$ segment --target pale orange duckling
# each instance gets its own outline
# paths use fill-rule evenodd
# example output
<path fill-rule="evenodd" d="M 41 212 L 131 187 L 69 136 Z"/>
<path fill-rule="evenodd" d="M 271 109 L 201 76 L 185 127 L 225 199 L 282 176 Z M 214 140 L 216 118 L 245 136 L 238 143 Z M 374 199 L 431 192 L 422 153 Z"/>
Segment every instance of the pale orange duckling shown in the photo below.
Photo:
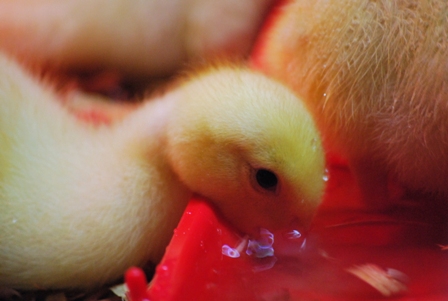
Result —
<path fill-rule="evenodd" d="M 442 0 L 420 1 L 399 1 L 335 0 L 325 1 L 303 0 L 292 2 L 284 8 L 282 15 L 267 35 L 261 59 L 267 73 L 290 85 L 303 99 L 311 111 L 323 135 L 324 144 L 347 158 L 368 203 L 380 209 L 386 209 L 394 198 L 387 189 L 387 178 L 393 178 L 408 191 L 430 194 L 446 198 L 448 194 L 448 54 L 448 4 Z"/>

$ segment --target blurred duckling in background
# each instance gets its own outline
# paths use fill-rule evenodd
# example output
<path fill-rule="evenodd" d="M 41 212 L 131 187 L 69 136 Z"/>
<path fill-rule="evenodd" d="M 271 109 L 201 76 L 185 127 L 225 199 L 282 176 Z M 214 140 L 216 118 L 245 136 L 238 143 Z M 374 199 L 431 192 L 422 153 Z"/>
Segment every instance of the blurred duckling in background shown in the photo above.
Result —
<path fill-rule="evenodd" d="M 85 71 L 105 69 L 119 71 L 121 76 L 140 80 L 145 77 L 156 77 L 170 75 L 184 65 L 186 61 L 208 59 L 216 57 L 245 57 L 249 52 L 265 13 L 275 0 L 257 0 L 251 1 L 229 0 L 216 1 L 202 0 L 153 0 L 149 1 L 107 0 L 14 0 L 0 0 L 0 46 L 2 50 L 38 65 L 63 70 Z"/>
<path fill-rule="evenodd" d="M 322 133 L 324 145 L 346 157 L 367 202 L 380 209 L 387 208 L 393 199 L 386 187 L 388 177 L 395 179 L 409 192 L 427 193 L 444 198 L 448 196 L 448 3 L 443 0 L 413 1 L 409 0 L 400 1 L 336 0 L 325 1 L 302 0 L 285 5 L 281 16 L 267 34 L 260 59 L 267 73 L 290 85 L 302 97 L 313 114 Z"/>
<path fill-rule="evenodd" d="M 292 92 L 278 83 L 247 69 L 228 66 L 210 68 L 194 75 L 160 97 L 150 100 L 118 122 L 108 126 L 96 126 L 80 121 L 61 106 L 51 86 L 36 79 L 12 60 L 1 56 L 0 64 L 0 205 L 0 285 L 23 289 L 91 288 L 117 279 L 130 266 L 159 261 L 193 192 L 207 197 L 229 222 L 245 233 L 256 234 L 260 228 L 275 229 L 287 226 L 297 219 L 304 227 L 309 224 L 321 199 L 324 183 L 324 156 L 319 136 L 309 112 Z"/>

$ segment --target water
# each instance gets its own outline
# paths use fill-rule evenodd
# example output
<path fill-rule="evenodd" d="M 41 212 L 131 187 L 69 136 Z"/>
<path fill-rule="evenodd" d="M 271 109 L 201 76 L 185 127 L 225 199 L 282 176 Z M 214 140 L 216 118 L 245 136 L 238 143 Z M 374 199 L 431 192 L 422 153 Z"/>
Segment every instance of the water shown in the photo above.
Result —
<path fill-rule="evenodd" d="M 222 248 L 222 254 L 231 258 L 236 258 L 240 257 L 240 254 L 238 250 L 227 245 L 223 245 Z"/>
<path fill-rule="evenodd" d="M 265 229 L 261 229 L 260 233 L 260 237 L 256 239 L 249 239 L 246 251 L 246 255 L 253 256 L 256 258 L 261 258 L 270 257 L 274 256 L 274 250 L 273 246 L 274 242 L 274 234 L 269 231 L 270 230 Z"/>
<path fill-rule="evenodd" d="M 361 300 L 448 300 L 448 239 L 443 227 L 436 222 L 442 219 L 434 215 L 439 211 L 426 208 L 428 201 L 419 199 L 410 201 L 413 205 L 385 214 L 367 212 L 352 177 L 347 168 L 337 168 L 329 171 L 331 175 L 328 192 L 324 203 L 317 214 L 313 228 L 308 234 L 295 229 L 287 229 L 277 232 L 264 231 L 264 240 L 252 242 L 249 249 L 254 251 L 245 252 L 252 257 L 246 260 L 251 268 L 237 273 L 240 278 L 247 279 L 244 289 L 253 291 L 253 300 L 339 301 Z M 234 285 L 225 288 L 238 293 L 242 288 Z M 261 255 L 268 249 L 265 257 L 258 258 L 253 253 Z"/>
<path fill-rule="evenodd" d="M 286 236 L 276 232 L 273 246 L 277 259 L 275 265 L 265 272 L 264 282 L 257 279 L 257 295 L 262 300 L 319 300 L 323 301 L 376 300 L 448 300 L 448 239 L 444 208 L 429 209 L 432 200 L 420 196 L 408 201 L 411 205 L 383 214 L 369 212 L 361 201 L 359 192 L 350 173 L 346 167 L 331 169 L 328 190 L 325 200 L 316 217 L 313 228 L 309 233 L 303 234 L 294 230 L 286 231 Z M 282 292 L 281 298 L 276 293 Z"/>
<path fill-rule="evenodd" d="M 242 237 L 217 219 L 214 215 L 201 209 L 198 214 L 203 220 L 194 215 L 183 216 L 185 220 L 190 219 L 195 222 L 186 224 L 182 231 L 177 231 L 178 241 L 174 239 L 158 272 L 159 279 L 152 292 L 161 292 L 159 300 L 173 301 L 178 299 L 202 301 L 214 300 L 253 301 L 259 300 L 270 301 L 353 301 L 383 300 L 406 301 L 437 301 L 448 300 L 448 239 L 445 215 L 447 211 L 429 206 L 432 200 L 424 199 L 410 199 L 408 204 L 386 214 L 369 212 L 360 198 L 360 194 L 347 168 L 330 168 L 326 198 L 316 216 L 313 227 L 308 233 L 295 228 L 274 232 L 269 229 L 262 229 L 258 238 Z"/>

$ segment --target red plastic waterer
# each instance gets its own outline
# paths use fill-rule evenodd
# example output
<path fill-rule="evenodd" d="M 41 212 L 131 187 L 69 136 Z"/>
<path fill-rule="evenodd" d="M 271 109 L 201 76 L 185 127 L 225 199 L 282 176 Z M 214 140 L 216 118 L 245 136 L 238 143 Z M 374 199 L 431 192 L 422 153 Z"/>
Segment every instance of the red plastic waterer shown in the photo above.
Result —
<path fill-rule="evenodd" d="M 397 213 L 385 215 L 369 213 L 364 210 L 350 172 L 344 167 L 335 167 L 330 170 L 330 179 L 325 199 L 315 219 L 313 228 L 306 236 L 292 229 L 276 233 L 266 231 L 265 242 L 254 241 L 247 237 L 241 237 L 201 198 L 192 199 L 183 216 L 149 286 L 142 271 L 136 268 L 129 269 L 125 276 L 130 301 L 167 301 L 190 300 L 201 301 L 254 300 L 341 301 L 360 300 L 429 301 L 448 300 L 448 252 L 444 246 L 447 242 L 437 229 L 437 223 L 431 223 L 427 214 L 421 214 L 423 209 L 412 206 Z"/>
<path fill-rule="evenodd" d="M 238 250 L 238 246 L 244 243 L 245 239 L 240 237 L 221 222 L 211 207 L 201 199 L 196 198 L 191 200 L 175 232 L 171 242 L 162 261 L 157 267 L 155 276 L 150 287 L 147 288 L 143 272 L 139 269 L 133 268 L 128 271 L 125 276 L 126 283 L 129 289 L 129 296 L 131 301 L 156 300 L 215 300 L 224 288 L 245 288 L 238 273 L 244 274 L 248 267 L 243 250 Z M 185 286 L 187 278 L 191 284 Z"/>

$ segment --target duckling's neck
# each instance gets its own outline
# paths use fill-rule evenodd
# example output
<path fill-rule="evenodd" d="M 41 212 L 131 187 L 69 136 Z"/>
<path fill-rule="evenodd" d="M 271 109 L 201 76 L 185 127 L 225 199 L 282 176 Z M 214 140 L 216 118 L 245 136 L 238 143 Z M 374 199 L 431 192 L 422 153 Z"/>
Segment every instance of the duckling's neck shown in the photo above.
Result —
<path fill-rule="evenodd" d="M 158 154 L 162 160 L 166 161 L 167 151 L 167 131 L 168 125 L 173 118 L 175 108 L 181 100 L 181 93 L 177 92 L 171 92 L 159 97 L 148 101 L 126 118 L 118 126 L 119 135 L 124 140 L 122 145 L 128 145 L 136 149 L 140 149 L 153 154 Z"/>

